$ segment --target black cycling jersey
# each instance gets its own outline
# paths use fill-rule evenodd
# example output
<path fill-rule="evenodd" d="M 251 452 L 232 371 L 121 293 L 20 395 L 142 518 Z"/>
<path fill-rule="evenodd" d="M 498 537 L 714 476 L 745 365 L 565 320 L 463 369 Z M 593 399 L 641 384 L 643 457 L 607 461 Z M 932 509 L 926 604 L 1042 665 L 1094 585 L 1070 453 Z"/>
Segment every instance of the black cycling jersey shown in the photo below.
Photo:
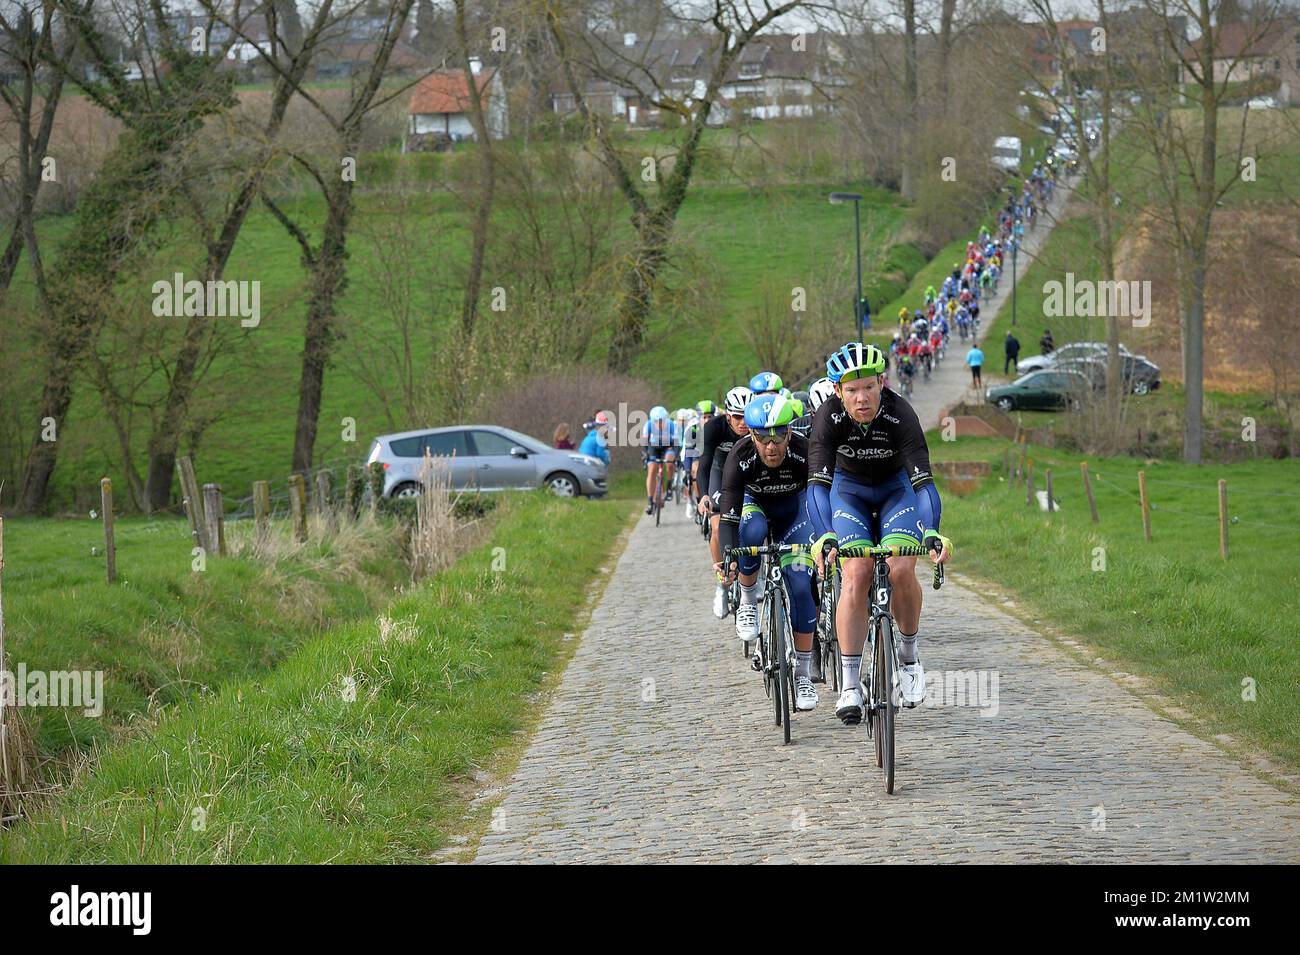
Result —
<path fill-rule="evenodd" d="M 813 420 L 813 415 L 809 413 L 793 420 L 790 425 L 791 430 L 805 439 L 809 438 Z"/>
<path fill-rule="evenodd" d="M 726 414 L 719 414 L 704 425 L 701 434 L 701 447 L 698 480 L 701 496 L 711 493 L 710 486 L 710 472 L 717 455 L 719 462 L 724 460 L 740 436 L 732 429 Z"/>
<path fill-rule="evenodd" d="M 882 389 L 879 409 L 874 419 L 867 425 L 860 425 L 850 417 L 838 396 L 829 396 L 816 413 L 809 442 L 809 482 L 830 485 L 836 467 L 867 485 L 885 482 L 905 467 L 914 490 L 933 482 L 927 445 L 921 425 L 913 407 L 886 386 Z"/>
<path fill-rule="evenodd" d="M 761 507 L 765 502 L 802 493 L 808 483 L 808 441 L 796 434 L 792 434 L 783 461 L 775 468 L 769 468 L 763 462 L 751 436 L 747 435 L 738 440 L 727 456 L 723 471 L 719 509 L 720 519 L 720 538 L 724 546 L 735 546 L 746 495 Z"/>

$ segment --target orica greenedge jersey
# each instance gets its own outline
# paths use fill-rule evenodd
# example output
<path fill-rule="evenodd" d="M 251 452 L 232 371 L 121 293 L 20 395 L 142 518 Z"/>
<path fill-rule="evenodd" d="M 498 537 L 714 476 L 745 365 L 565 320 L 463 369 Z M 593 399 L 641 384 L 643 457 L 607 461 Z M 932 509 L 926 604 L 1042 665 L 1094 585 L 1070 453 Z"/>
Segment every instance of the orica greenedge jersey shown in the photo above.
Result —
<path fill-rule="evenodd" d="M 828 397 L 815 414 L 808 444 L 808 482 L 830 485 L 837 468 L 865 484 L 878 484 L 891 478 L 901 469 L 905 468 L 914 490 L 934 482 L 924 433 L 914 408 L 888 388 L 883 388 L 877 416 L 866 425 L 859 424 L 851 418 L 837 394 Z"/>

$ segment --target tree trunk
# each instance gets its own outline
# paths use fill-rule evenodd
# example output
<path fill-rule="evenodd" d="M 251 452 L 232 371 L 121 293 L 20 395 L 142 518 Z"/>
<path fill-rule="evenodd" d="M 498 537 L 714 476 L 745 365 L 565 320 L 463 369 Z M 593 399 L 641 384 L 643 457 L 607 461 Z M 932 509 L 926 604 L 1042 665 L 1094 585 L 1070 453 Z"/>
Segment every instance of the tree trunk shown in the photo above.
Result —
<path fill-rule="evenodd" d="M 915 198 L 917 189 L 914 153 L 914 141 L 918 120 L 918 84 L 916 0 L 904 0 L 903 5 L 905 31 L 904 44 L 904 102 L 906 113 L 902 138 L 904 146 L 901 168 L 900 191 L 903 198 L 910 200 Z"/>
<path fill-rule="evenodd" d="M 292 472 L 305 472 L 311 469 L 323 393 L 323 380 L 334 342 L 334 304 L 345 285 L 346 233 L 352 205 L 352 182 L 340 182 L 326 197 L 329 205 L 322 244 L 314 264 L 308 305 L 292 465 Z"/>
<path fill-rule="evenodd" d="M 180 434 L 183 429 L 190 399 L 196 384 L 195 377 L 204 345 L 212 329 L 212 318 L 205 316 L 193 316 L 188 319 L 162 411 L 148 444 L 149 460 L 145 478 L 144 507 L 146 514 L 169 506 Z M 249 211 L 262 185 L 265 167 L 297 83 L 306 72 L 322 23 L 318 20 L 289 78 L 278 78 L 270 115 L 264 130 L 265 146 L 237 195 L 215 243 L 209 247 L 204 280 L 220 280 Z"/>
<path fill-rule="evenodd" d="M 937 106 L 946 115 L 951 83 L 951 67 L 950 63 L 953 39 L 953 27 L 957 0 L 942 0 L 940 15 L 939 58 L 939 93 Z"/>

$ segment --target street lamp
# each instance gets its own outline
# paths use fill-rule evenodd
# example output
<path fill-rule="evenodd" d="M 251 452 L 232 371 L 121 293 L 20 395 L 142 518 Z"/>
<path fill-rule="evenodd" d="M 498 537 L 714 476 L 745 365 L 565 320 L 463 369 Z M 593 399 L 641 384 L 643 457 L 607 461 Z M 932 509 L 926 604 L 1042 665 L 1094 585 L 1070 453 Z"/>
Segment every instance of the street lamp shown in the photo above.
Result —
<path fill-rule="evenodd" d="M 857 273 L 857 295 L 854 301 L 855 321 L 858 341 L 862 339 L 863 333 L 861 307 L 862 287 L 860 237 L 860 220 L 859 203 L 862 198 L 861 194 L 838 192 L 830 193 L 829 202 L 836 205 L 851 201 L 854 205 L 855 217 L 855 242 Z"/>

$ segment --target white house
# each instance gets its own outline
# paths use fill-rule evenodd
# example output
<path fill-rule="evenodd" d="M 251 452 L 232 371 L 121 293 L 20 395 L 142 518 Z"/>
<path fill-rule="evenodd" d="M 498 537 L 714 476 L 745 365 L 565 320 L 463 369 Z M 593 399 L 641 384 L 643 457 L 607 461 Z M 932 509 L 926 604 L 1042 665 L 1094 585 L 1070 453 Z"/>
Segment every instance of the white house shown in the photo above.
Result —
<path fill-rule="evenodd" d="M 441 70 L 433 73 L 421 80 L 414 89 L 408 111 L 408 132 L 412 135 L 441 134 L 455 141 L 475 138 L 470 113 L 471 99 L 466 78 L 462 70 Z M 506 90 L 494 69 L 482 70 L 475 59 L 471 64 L 478 95 L 484 111 L 486 124 L 491 138 L 500 139 L 508 134 Z"/>

